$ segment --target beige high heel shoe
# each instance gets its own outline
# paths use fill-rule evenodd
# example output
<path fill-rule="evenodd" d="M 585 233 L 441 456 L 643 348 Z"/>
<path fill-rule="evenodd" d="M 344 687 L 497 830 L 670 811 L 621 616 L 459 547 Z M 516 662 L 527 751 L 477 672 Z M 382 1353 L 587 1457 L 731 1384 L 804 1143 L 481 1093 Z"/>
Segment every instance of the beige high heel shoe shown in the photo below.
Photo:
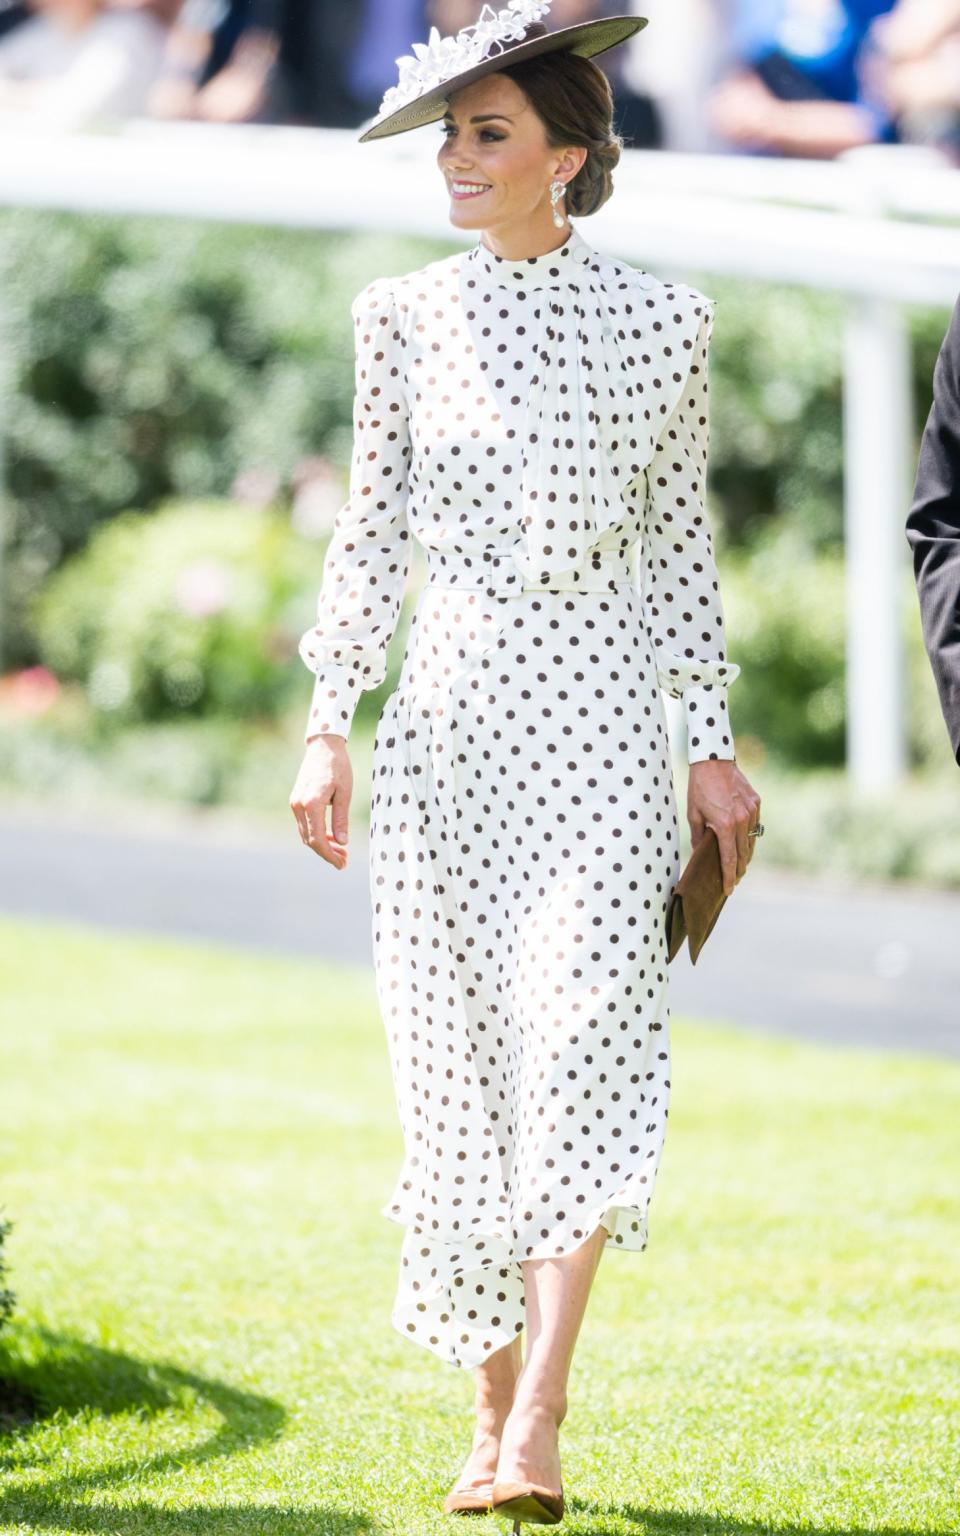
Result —
<path fill-rule="evenodd" d="M 444 1501 L 443 1512 L 449 1514 L 484 1514 L 490 1512 L 492 1496 L 492 1485 L 481 1486 L 470 1489 L 462 1489 L 456 1486 L 450 1490 Z"/>
<path fill-rule="evenodd" d="M 518 1536 L 521 1522 L 552 1524 L 557 1523 L 562 1519 L 564 1511 L 564 1497 L 562 1489 L 553 1490 L 531 1482 L 515 1482 L 499 1483 L 495 1481 L 492 1490 L 492 1514 L 514 1519 L 512 1536 Z"/>

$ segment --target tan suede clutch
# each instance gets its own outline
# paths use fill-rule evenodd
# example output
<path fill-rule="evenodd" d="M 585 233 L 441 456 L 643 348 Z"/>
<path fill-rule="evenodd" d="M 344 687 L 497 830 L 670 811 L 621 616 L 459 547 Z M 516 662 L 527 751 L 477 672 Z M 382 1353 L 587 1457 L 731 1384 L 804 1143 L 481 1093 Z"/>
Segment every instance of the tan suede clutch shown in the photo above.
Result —
<path fill-rule="evenodd" d="M 673 960 L 687 937 L 691 963 L 695 964 L 698 956 L 714 927 L 727 898 L 723 890 L 722 870 L 718 840 L 713 829 L 708 827 L 682 872 L 672 894 L 666 915 L 666 931 L 669 961 Z"/>

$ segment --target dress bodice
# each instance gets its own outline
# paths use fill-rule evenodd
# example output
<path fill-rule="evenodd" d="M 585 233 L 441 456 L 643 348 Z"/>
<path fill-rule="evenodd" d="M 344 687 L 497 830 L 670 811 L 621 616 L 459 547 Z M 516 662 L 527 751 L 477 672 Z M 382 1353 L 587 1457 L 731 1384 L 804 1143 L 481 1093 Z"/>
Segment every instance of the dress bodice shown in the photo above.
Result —
<path fill-rule="evenodd" d="M 722 609 L 704 500 L 707 447 L 707 352 L 716 303 L 688 284 L 666 282 L 597 251 L 574 229 L 556 250 L 520 259 L 499 257 L 480 238 L 472 247 L 401 276 L 376 279 L 355 298 L 352 308 L 356 337 L 355 443 L 350 492 L 328 550 L 316 624 L 301 639 L 301 657 L 317 675 L 321 705 L 313 704 L 307 733 L 348 732 L 359 691 L 383 682 L 386 646 L 393 634 L 414 538 L 427 549 L 458 556 L 506 549 L 530 583 L 566 580 L 597 550 L 634 550 L 662 685 L 696 712 L 702 688 L 722 692 L 740 671 L 725 655 Z"/>

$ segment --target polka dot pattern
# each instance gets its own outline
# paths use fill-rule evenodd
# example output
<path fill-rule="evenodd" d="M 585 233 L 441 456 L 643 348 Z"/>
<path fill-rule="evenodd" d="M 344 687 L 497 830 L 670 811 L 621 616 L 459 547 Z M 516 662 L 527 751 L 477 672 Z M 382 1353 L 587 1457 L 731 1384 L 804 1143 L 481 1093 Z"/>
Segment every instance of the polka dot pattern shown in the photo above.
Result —
<path fill-rule="evenodd" d="M 307 733 L 349 732 L 358 693 L 382 681 L 415 536 L 427 553 L 427 578 L 414 608 L 398 684 L 382 710 L 375 737 L 369 848 L 375 970 L 403 1139 L 404 1159 L 383 1214 L 403 1228 L 393 1326 L 455 1366 L 476 1365 L 523 1329 L 523 1260 L 568 1254 L 604 1225 L 607 1247 L 642 1251 L 669 1110 L 670 1060 L 666 907 L 679 873 L 678 822 L 663 691 L 684 699 L 691 756 L 734 757 L 725 693 L 740 669 L 725 657 L 723 615 L 703 499 L 707 444 L 707 353 L 715 304 L 685 284 L 669 284 L 599 255 L 575 232 L 559 250 L 513 263 L 483 247 L 371 285 L 353 303 L 357 337 L 356 445 L 349 494 L 328 547 L 316 625 L 301 638 L 301 655 L 317 676 Z"/>

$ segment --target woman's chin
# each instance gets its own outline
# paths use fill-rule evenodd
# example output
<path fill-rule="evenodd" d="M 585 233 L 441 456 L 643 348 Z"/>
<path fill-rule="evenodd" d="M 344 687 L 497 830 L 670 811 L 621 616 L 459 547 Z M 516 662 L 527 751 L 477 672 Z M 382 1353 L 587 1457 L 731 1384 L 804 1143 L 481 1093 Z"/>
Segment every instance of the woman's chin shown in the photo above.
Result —
<path fill-rule="evenodd" d="M 482 206 L 487 202 L 486 198 L 481 196 L 474 199 L 466 199 L 462 200 L 450 197 L 450 218 L 452 223 L 461 228 L 483 228 L 489 220 L 489 214 L 484 212 Z"/>

